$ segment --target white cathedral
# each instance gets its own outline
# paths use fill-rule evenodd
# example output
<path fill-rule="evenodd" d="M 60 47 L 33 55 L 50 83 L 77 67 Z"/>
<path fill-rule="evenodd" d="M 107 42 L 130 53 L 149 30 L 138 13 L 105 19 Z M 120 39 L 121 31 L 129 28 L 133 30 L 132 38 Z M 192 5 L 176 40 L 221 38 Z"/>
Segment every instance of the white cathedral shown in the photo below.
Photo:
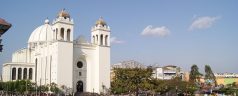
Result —
<path fill-rule="evenodd" d="M 58 13 L 56 19 L 52 23 L 47 19 L 44 24 L 35 29 L 31 34 L 28 41 L 28 46 L 13 53 L 11 62 L 3 64 L 2 77 L 3 81 L 26 80 L 30 80 L 38 85 L 45 85 L 55 83 L 59 86 L 65 86 L 72 89 L 73 92 L 95 92 L 97 93 L 104 92 L 105 88 L 110 88 L 110 28 L 102 18 L 96 21 L 96 24 L 92 27 L 91 32 L 91 43 L 87 42 L 83 37 L 80 37 L 75 40 L 73 38 L 73 34 L 74 24 L 73 20 L 68 13 L 64 9 Z"/>

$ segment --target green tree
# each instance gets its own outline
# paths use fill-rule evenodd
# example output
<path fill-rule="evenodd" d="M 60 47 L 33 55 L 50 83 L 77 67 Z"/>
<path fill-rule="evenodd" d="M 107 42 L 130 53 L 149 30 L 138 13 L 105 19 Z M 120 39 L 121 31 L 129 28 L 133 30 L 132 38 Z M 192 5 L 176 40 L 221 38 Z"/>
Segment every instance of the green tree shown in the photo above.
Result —
<path fill-rule="evenodd" d="M 0 90 L 3 90 L 4 88 L 4 82 L 0 82 Z"/>
<path fill-rule="evenodd" d="M 198 66 L 194 64 L 194 65 L 191 66 L 191 68 L 189 76 L 189 81 L 194 82 L 200 82 L 200 78 L 202 75 L 199 71 L 199 70 Z"/>
<path fill-rule="evenodd" d="M 167 80 L 161 80 L 154 78 L 150 77 L 152 76 L 152 68 L 144 69 L 132 68 L 134 69 L 128 69 L 116 68 L 114 69 L 115 77 L 111 83 L 111 92 L 115 94 L 120 94 L 137 93 L 133 95 L 137 95 L 139 89 L 140 90 L 148 92 L 153 96 L 155 93 L 164 94 L 167 92 L 189 93 L 192 95 L 198 88 L 195 84 L 194 82 L 189 82 L 183 81 L 178 77 L 173 78 L 175 79 Z"/>
<path fill-rule="evenodd" d="M 210 66 L 209 65 L 205 65 L 205 80 L 210 80 L 208 81 L 212 80 L 214 82 L 210 82 L 212 83 L 216 84 L 214 85 L 217 86 L 216 78 Z"/>
<path fill-rule="evenodd" d="M 60 90 L 57 86 L 57 84 L 53 82 L 53 83 L 50 84 L 50 91 L 56 93 L 54 94 L 58 94 L 60 91 Z"/>
<path fill-rule="evenodd" d="M 142 90 L 148 90 L 152 88 L 152 87 L 149 82 L 151 80 L 152 70 L 151 68 L 146 69 L 134 68 L 116 68 L 114 69 L 115 77 L 112 83 L 112 87 L 111 90 L 114 94 L 129 93 L 133 92 L 137 94 L 139 89 Z"/>

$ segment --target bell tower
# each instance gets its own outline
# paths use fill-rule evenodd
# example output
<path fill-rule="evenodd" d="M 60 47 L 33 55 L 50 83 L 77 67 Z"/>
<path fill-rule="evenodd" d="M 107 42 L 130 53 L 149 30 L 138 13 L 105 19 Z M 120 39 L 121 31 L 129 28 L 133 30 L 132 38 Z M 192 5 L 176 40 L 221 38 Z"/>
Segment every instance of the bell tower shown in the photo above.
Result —
<path fill-rule="evenodd" d="M 95 47 L 95 60 L 92 68 L 91 69 L 91 74 L 92 72 L 94 76 L 91 77 L 95 80 L 92 81 L 91 89 L 90 87 L 89 90 L 99 93 L 103 92 L 107 92 L 108 89 L 109 91 L 110 85 L 110 28 L 107 24 L 103 19 L 101 16 L 96 22 L 94 26 L 92 27 L 91 31 L 91 42 Z"/>
<path fill-rule="evenodd" d="M 73 47 L 73 31 L 74 23 L 68 12 L 64 11 L 66 10 L 64 9 L 60 11 L 57 16 L 56 19 L 53 20 L 52 24 L 53 36 L 52 51 L 52 63 L 50 67 L 51 73 L 51 82 L 53 82 L 59 85 L 60 86 L 64 85 L 70 88 L 74 87 L 73 86 L 72 84 L 73 76 L 72 70 L 73 70 Z M 68 79 L 65 79 L 66 78 Z"/>
<path fill-rule="evenodd" d="M 73 28 L 74 22 L 73 24 L 73 19 L 71 19 L 69 13 L 66 12 L 64 8 L 63 10 L 61 10 L 58 14 L 56 18 L 53 22 L 52 24 L 53 26 L 53 39 L 56 40 L 61 41 L 72 42 L 73 40 Z"/>
<path fill-rule="evenodd" d="M 92 27 L 91 32 L 92 30 L 91 37 L 91 43 L 94 44 L 95 44 L 102 47 L 110 47 L 110 28 L 103 19 L 104 18 L 100 17 L 99 20 L 96 21 L 95 26 Z"/>

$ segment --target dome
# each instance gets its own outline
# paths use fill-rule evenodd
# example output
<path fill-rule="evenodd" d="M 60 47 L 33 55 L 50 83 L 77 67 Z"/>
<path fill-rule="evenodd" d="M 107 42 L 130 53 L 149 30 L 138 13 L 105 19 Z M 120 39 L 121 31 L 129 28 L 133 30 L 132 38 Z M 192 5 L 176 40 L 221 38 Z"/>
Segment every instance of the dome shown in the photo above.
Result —
<path fill-rule="evenodd" d="M 32 32 L 28 41 L 28 43 L 34 42 L 47 41 L 52 41 L 53 39 L 53 30 L 51 29 L 53 29 L 51 25 L 49 25 L 49 20 L 45 20 L 45 24 L 40 26 L 37 28 Z"/>
<path fill-rule="evenodd" d="M 70 18 L 70 16 L 65 10 L 64 8 L 63 10 L 62 10 L 59 12 L 57 17 L 59 17 Z"/>
<path fill-rule="evenodd" d="M 80 37 L 79 35 L 75 41 L 79 44 L 80 43 L 87 43 L 87 41 L 84 36 L 80 35 Z"/>
<path fill-rule="evenodd" d="M 101 26 L 107 25 L 105 21 L 104 21 L 102 17 L 100 17 L 99 20 L 97 20 L 95 24 L 97 25 L 95 26 L 99 25 L 103 25 Z"/>

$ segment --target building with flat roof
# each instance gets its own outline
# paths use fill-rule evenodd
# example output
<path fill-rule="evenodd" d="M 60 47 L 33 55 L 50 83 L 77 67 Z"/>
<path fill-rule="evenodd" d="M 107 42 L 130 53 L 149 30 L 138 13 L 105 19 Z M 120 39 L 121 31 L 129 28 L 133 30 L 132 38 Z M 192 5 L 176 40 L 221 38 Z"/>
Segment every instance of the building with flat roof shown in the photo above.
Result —
<path fill-rule="evenodd" d="M 176 77 L 180 77 L 182 80 L 183 76 L 182 77 L 183 73 L 181 72 L 181 68 L 173 65 L 166 65 L 168 66 L 158 67 L 153 68 L 153 77 L 159 79 L 164 80 L 168 80 L 172 79 Z"/>
<path fill-rule="evenodd" d="M 122 61 L 118 63 L 114 64 L 111 65 L 111 69 L 116 68 L 146 68 L 148 67 L 139 62 L 134 60 L 128 60 L 126 61 Z"/>
<path fill-rule="evenodd" d="M 235 82 L 237 85 L 238 83 L 238 74 L 236 73 L 214 73 L 214 74 L 216 78 L 217 84 L 220 85 L 222 84 L 223 85 L 231 84 Z"/>

